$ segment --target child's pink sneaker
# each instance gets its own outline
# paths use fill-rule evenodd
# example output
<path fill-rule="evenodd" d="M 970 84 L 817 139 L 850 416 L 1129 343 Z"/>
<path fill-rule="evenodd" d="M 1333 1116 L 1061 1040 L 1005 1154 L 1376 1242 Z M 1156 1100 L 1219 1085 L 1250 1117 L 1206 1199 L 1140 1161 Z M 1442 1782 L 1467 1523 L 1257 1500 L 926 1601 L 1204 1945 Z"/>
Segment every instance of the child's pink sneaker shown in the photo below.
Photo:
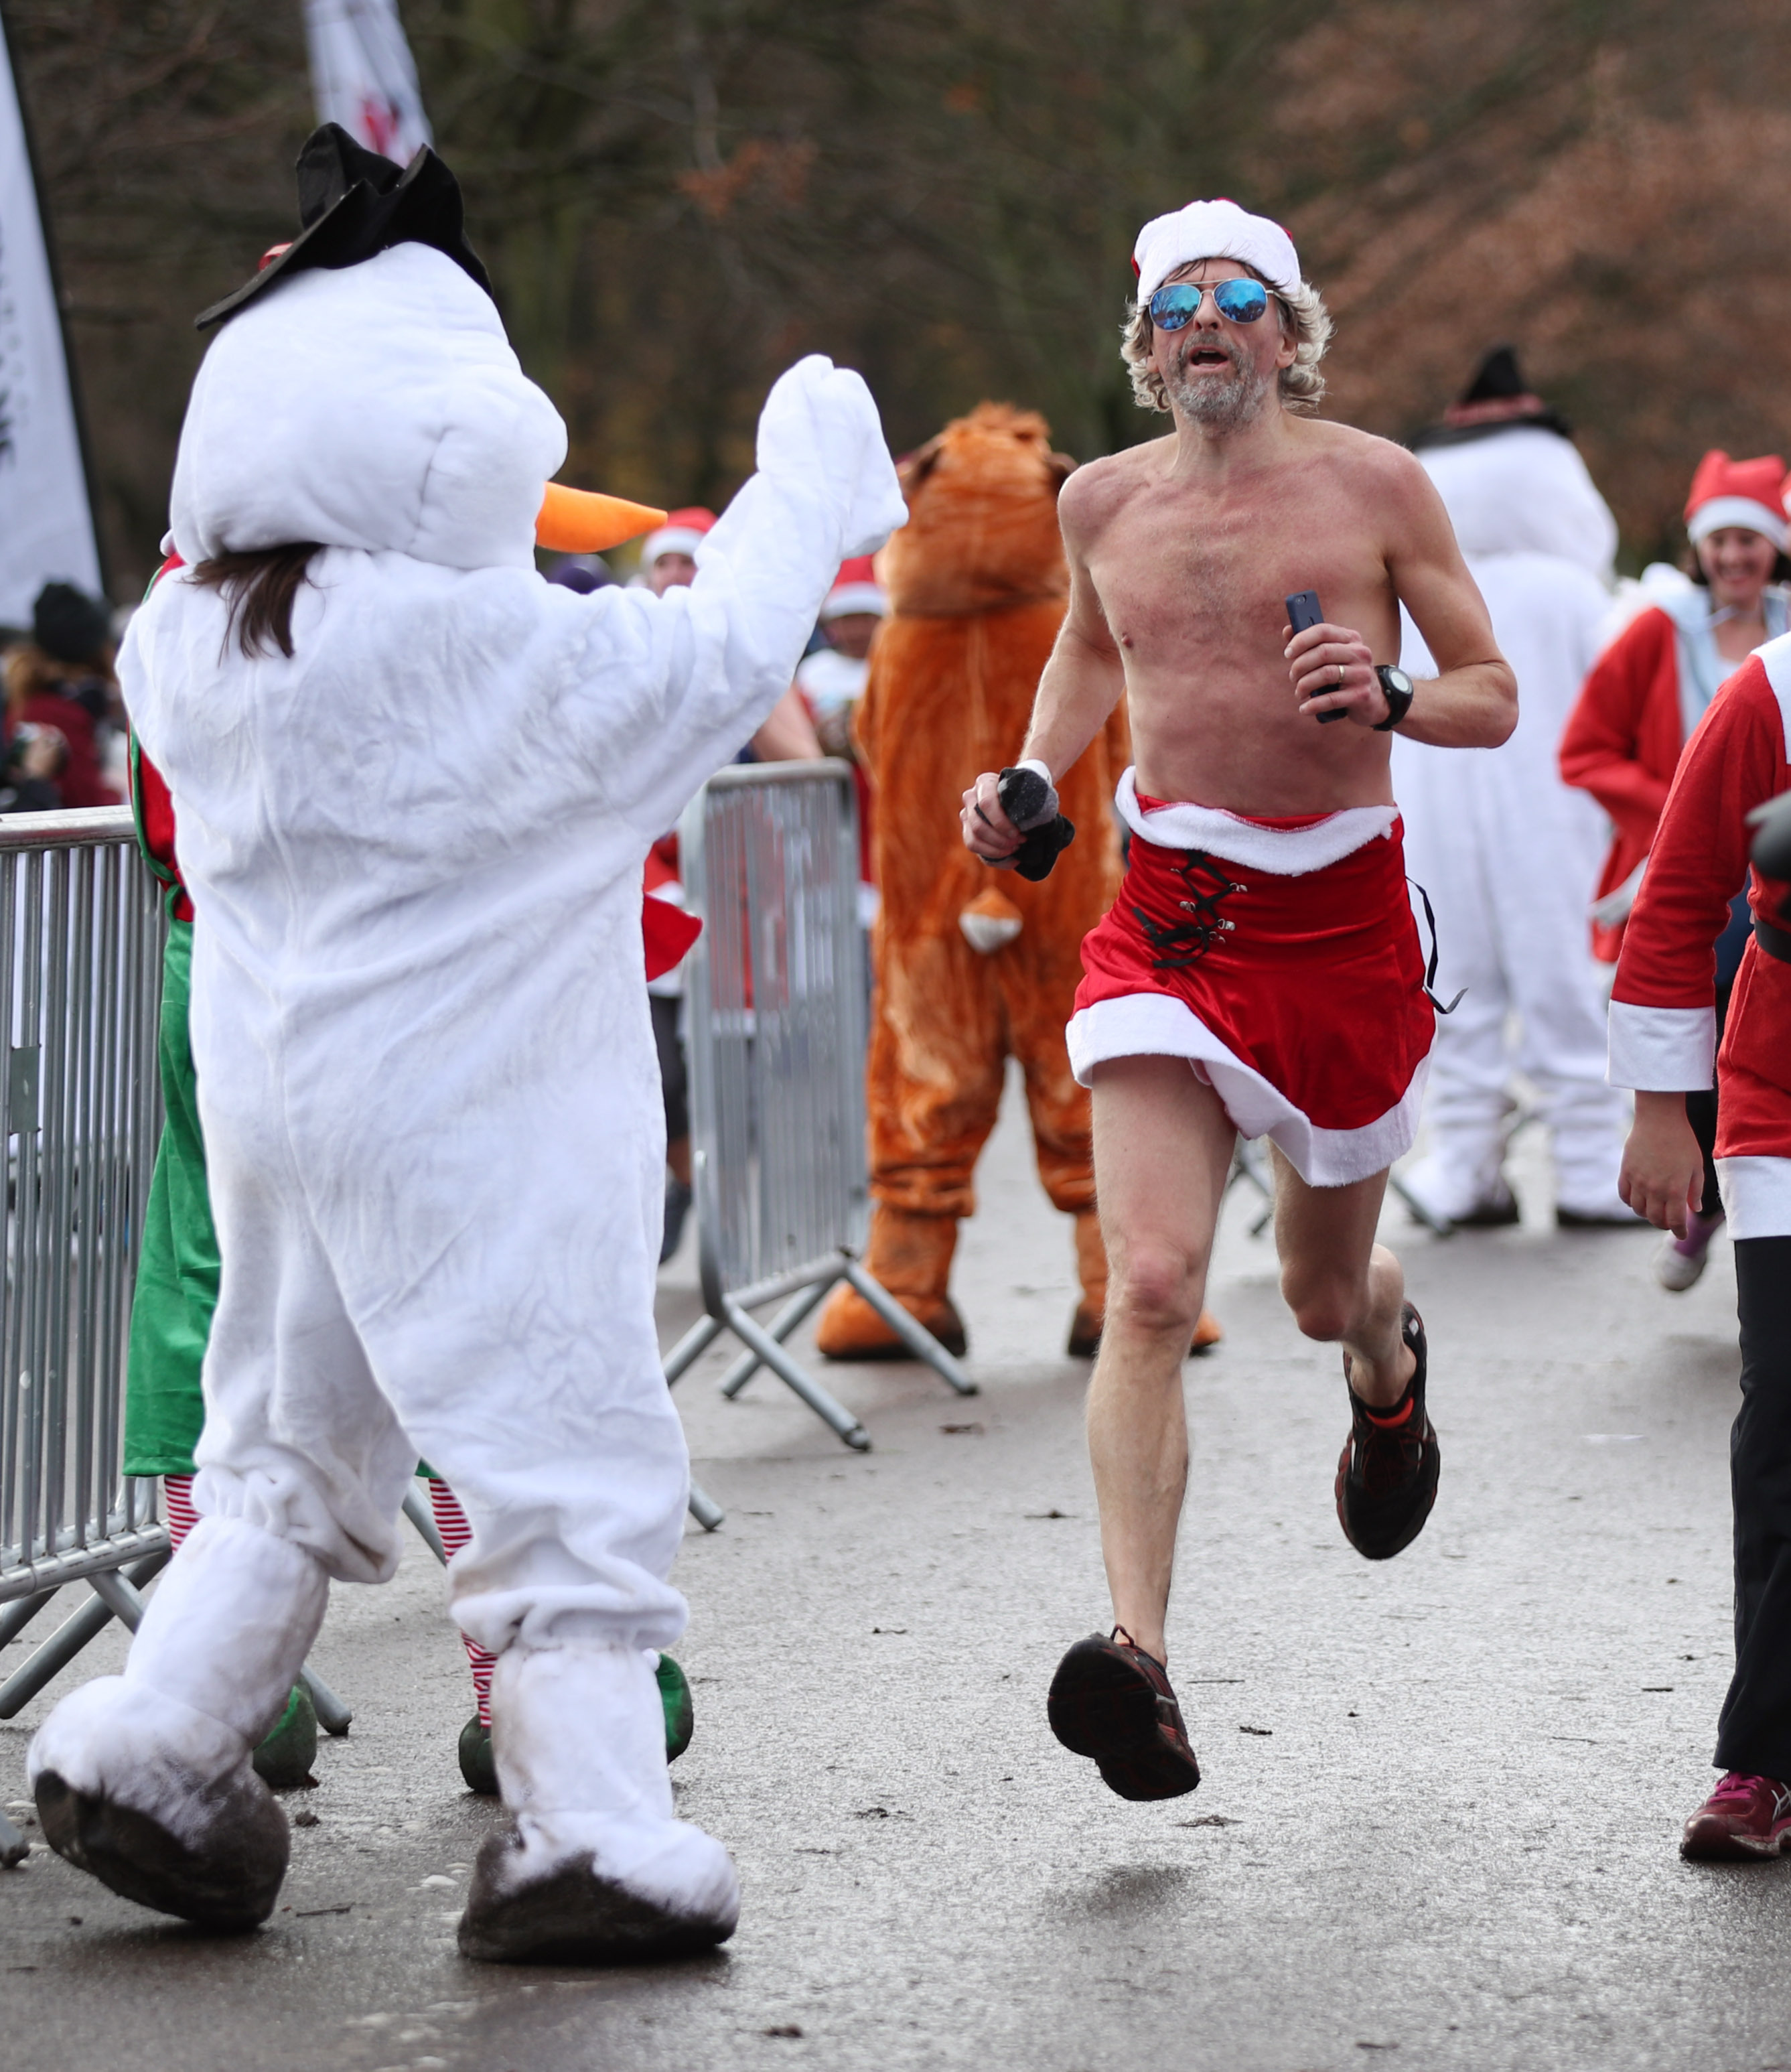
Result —
<path fill-rule="evenodd" d="M 1791 1789 L 1781 1781 L 1760 1775 L 1730 1771 L 1723 1776 L 1704 1804 L 1686 1821 L 1680 1848 L 1682 1856 L 1702 1860 L 1744 1860 L 1775 1856 L 1782 1853 L 1791 1835 Z"/>

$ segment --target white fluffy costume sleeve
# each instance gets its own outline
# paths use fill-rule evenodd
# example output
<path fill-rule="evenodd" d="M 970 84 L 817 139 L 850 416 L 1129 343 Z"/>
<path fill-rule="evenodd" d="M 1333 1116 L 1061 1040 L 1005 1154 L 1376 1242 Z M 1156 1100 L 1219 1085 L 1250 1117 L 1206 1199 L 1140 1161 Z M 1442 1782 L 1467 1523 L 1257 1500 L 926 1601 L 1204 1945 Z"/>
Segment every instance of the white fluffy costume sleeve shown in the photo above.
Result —
<path fill-rule="evenodd" d="M 174 540 L 185 560 L 302 541 L 322 544 L 292 617 L 294 653 L 242 656 L 219 591 L 170 576 L 132 622 L 119 672 L 135 726 L 171 790 L 195 922 L 191 1034 L 224 1277 L 207 1363 L 195 1531 L 153 1604 L 125 1675 L 245 1734 L 283 1696 L 322 1616 L 322 1588 L 284 1580 L 285 1632 L 250 1655 L 254 1692 L 215 1692 L 183 1667 L 203 1656 L 202 1564 L 226 1597 L 229 1540 L 277 1542 L 281 1560 L 340 1580 L 383 1581 L 396 1565 L 398 1504 L 420 1453 L 453 1484 L 474 1529 L 450 1574 L 454 1618 L 503 1659 L 495 1688 L 498 1770 L 520 1827 L 482 1878 L 537 1893 L 584 1856 L 646 1901 L 731 1916 L 732 1873 L 717 1845 L 673 1820 L 642 1649 L 673 1642 L 686 1610 L 667 1578 L 683 1527 L 688 1456 L 660 1369 L 651 1305 L 662 1205 L 663 1117 L 643 968 L 639 891 L 647 847 L 782 696 L 839 561 L 878 545 L 905 511 L 870 396 L 858 376 L 807 359 L 773 388 L 760 425 L 759 469 L 702 545 L 696 583 L 663 598 L 615 587 L 581 598 L 534 572 L 532 519 L 566 446 L 558 414 L 520 372 L 491 300 L 441 251 L 401 243 L 357 265 L 299 273 L 232 318 L 212 344 L 195 385 L 175 478 Z M 41 1736 L 33 1767 L 154 1813 L 155 1766 L 112 1764 L 90 1686 L 86 1713 Z"/>

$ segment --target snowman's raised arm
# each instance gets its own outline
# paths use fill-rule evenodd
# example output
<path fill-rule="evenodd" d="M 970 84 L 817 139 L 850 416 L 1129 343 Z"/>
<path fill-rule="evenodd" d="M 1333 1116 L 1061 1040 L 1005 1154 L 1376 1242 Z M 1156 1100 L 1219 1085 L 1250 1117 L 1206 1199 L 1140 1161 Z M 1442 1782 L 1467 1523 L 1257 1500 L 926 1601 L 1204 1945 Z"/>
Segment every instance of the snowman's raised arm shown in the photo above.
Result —
<path fill-rule="evenodd" d="M 601 634 L 594 640 L 586 744 L 616 810 L 650 836 L 669 826 L 704 779 L 735 756 L 787 690 L 840 561 L 874 550 L 907 516 L 874 402 L 861 376 L 816 356 L 797 364 L 774 384 L 760 417 L 757 469 L 699 547 L 695 583 L 655 599 L 643 591 L 609 592 L 589 602 L 601 608 L 618 650 L 605 668 Z"/>

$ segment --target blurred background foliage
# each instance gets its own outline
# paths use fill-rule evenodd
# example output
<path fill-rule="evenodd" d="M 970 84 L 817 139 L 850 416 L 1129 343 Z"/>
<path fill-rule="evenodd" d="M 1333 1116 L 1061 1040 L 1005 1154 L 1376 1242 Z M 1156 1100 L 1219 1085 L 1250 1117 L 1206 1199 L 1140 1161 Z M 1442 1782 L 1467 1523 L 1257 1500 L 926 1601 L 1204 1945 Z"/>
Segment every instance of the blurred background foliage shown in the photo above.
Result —
<path fill-rule="evenodd" d="M 1339 322 L 1327 413 L 1396 438 L 1436 415 L 1491 343 L 1515 342 L 1533 384 L 1574 421 L 1634 561 L 1671 549 L 1690 470 L 1705 446 L 1791 452 L 1791 399 L 1782 376 L 1791 295 L 1791 64 L 1780 10 L 1761 0 L 1506 0 L 1481 8 L 1390 0 L 402 0 L 439 147 L 458 172 L 518 352 L 571 425 L 570 480 L 665 504 L 723 501 L 750 465 L 753 417 L 770 377 L 800 352 L 820 349 L 868 375 L 900 451 L 985 395 L 1043 409 L 1062 448 L 1084 458 L 1160 429 L 1133 407 L 1115 347 L 1139 223 L 1197 194 L 1226 194 L 1284 218 Z M 115 586 L 124 594 L 153 567 L 181 410 L 200 345 L 190 315 L 235 283 L 294 221 L 290 163 L 312 119 L 298 7 L 290 0 L 7 0 L 6 18 L 35 125 L 83 381 Z"/>

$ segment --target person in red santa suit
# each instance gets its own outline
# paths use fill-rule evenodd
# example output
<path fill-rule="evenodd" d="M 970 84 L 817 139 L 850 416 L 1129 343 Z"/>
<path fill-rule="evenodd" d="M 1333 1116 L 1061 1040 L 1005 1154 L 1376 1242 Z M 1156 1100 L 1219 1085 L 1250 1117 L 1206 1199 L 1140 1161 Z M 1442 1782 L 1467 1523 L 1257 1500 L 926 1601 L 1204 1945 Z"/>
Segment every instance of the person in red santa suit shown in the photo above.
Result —
<path fill-rule="evenodd" d="M 1301 1332 L 1341 1346 L 1350 1422 L 1333 1486 L 1341 1528 L 1365 1559 L 1391 1559 L 1418 1536 L 1436 1500 L 1441 1457 L 1427 1407 L 1427 1338 L 1395 1255 L 1374 1240 L 1390 1167 L 1412 1147 L 1436 1022 L 1407 882 L 1386 736 L 1396 729 L 1437 747 L 1497 748 L 1516 726 L 1518 688 L 1436 491 L 1411 454 L 1316 417 L 1331 322 L 1284 228 L 1224 200 L 1199 200 L 1146 224 L 1133 251 L 1138 282 L 1123 347 L 1139 402 L 1170 414 L 1173 432 L 1092 462 L 1068 478 L 1058 504 L 1070 574 L 1066 612 L 1012 771 L 984 771 L 963 798 L 966 845 L 995 864 L 1062 834 L 1050 794 L 1125 695 L 1135 758 L 1115 796 L 1132 837 L 1120 895 L 1087 939 L 1067 1047 L 1077 1077 L 1091 1087 L 1099 1226 L 1111 1272 L 1087 1421 L 1115 1625 L 1066 1652 L 1046 1699 L 1053 1732 L 1125 1798 L 1170 1798 L 1195 1788 L 1201 1774 L 1166 1671 L 1166 1616 L 1189 1457 L 1182 1371 L 1239 1136 L 1271 1138 L 1282 1292 Z M 1415 684 L 1396 666 L 1403 602 L 1441 673 Z M 1330 615 L 1296 632 L 1303 592 Z M 1004 784 L 1027 822 L 1024 832 L 1001 804 Z"/>
<path fill-rule="evenodd" d="M 1785 463 L 1777 454 L 1739 462 L 1715 450 L 1699 462 L 1685 510 L 1694 579 L 1682 593 L 1668 595 L 1634 618 L 1593 667 L 1561 738 L 1560 766 L 1567 783 L 1589 791 L 1611 816 L 1615 829 L 1593 907 L 1595 953 L 1615 963 L 1681 752 L 1722 684 L 1761 643 L 1788 631 L 1787 595 L 1777 580 L 1787 574 Z M 1705 1153 L 1703 1194 L 1686 1229 L 1667 1238 L 1657 1260 L 1656 1273 L 1664 1287 L 1681 1292 L 1699 1280 L 1724 1212 L 1713 1157 L 1717 1130 L 1716 1093 L 1708 1087 L 1694 1092 L 1686 1107 Z M 1748 930 L 1744 902 L 1739 897 L 1717 949 L 1715 1009 L 1719 1033 Z"/>
<path fill-rule="evenodd" d="M 1709 1087 L 1714 1063 L 1721 1096 L 1714 1151 L 1735 1256 L 1742 1359 L 1740 1404 L 1730 1445 L 1734 1511 L 1736 1668 L 1719 1719 L 1715 1763 L 1723 1778 L 1685 1827 L 1681 1852 L 1700 1860 L 1775 1856 L 1791 1845 L 1791 841 L 1756 844 L 1749 883 L 1749 816 L 1791 786 L 1791 638 L 1781 635 L 1751 657 L 1723 687 L 1688 744 L 1666 804 L 1619 959 L 1610 1014 L 1610 1079 L 1636 1091 L 1636 1113 L 1618 1184 L 1631 1207 L 1682 1238 L 1703 1202 L 1704 1151 L 1687 1113 L 1690 1097 Z M 1751 920 L 1719 1049 L 1716 948 L 1739 889 L 1746 894 Z"/>

